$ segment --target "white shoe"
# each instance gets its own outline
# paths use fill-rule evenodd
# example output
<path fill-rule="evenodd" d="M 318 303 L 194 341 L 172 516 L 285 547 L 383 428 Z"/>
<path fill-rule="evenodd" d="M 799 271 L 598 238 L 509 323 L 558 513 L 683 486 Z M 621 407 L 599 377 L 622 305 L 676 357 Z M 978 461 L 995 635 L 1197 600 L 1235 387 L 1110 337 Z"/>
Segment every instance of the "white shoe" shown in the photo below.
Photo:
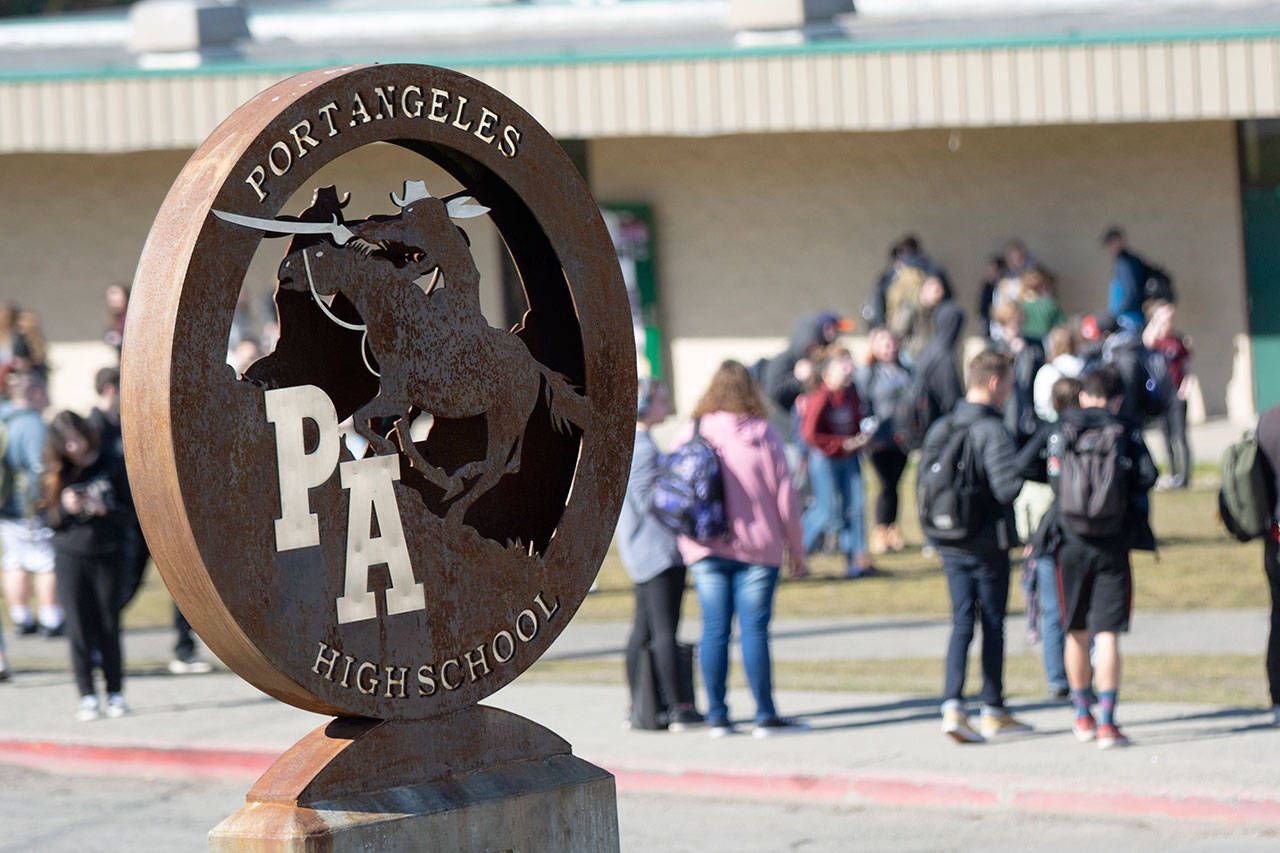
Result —
<path fill-rule="evenodd" d="M 213 667 L 209 662 L 195 658 L 188 660 L 184 660 L 176 658 L 168 662 L 168 671 L 172 674 L 178 675 L 185 674 L 203 674 L 211 672 Z"/>
<path fill-rule="evenodd" d="M 971 727 L 965 714 L 957 709 L 946 709 L 943 713 L 942 732 L 958 743 L 980 743 L 985 742 L 985 738 Z"/>
<path fill-rule="evenodd" d="M 109 696 L 106 711 L 106 715 L 111 718 L 119 718 L 128 714 L 130 710 L 122 695 L 118 693 L 114 693 Z"/>
<path fill-rule="evenodd" d="M 728 721 L 710 725 L 708 731 L 710 739 L 720 739 L 731 735 L 735 733 L 734 725 Z"/>
<path fill-rule="evenodd" d="M 87 722 L 95 720 L 99 718 L 101 714 L 101 707 L 98 697 L 94 695 L 86 695 L 81 698 L 76 714 L 77 721 L 83 722 Z"/>
<path fill-rule="evenodd" d="M 984 738 L 991 740 L 1001 735 L 1019 733 L 1026 733 L 1033 730 L 1030 726 L 1016 719 L 1007 710 L 1003 710 L 998 713 L 989 714 L 984 711 L 980 718 L 979 731 Z"/>

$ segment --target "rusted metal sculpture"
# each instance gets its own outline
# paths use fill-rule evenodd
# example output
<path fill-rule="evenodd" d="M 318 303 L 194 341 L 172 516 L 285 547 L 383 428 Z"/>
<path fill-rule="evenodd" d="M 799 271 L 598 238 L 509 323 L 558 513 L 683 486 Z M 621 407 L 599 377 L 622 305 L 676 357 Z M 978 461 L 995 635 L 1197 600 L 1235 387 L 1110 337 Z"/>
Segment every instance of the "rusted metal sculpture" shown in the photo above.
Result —
<path fill-rule="evenodd" d="M 608 546 L 628 471 L 634 403 L 634 354 L 627 300 L 610 241 L 589 191 L 553 138 L 515 103 L 473 79 L 442 69 L 408 64 L 322 69 L 285 80 L 243 105 L 194 153 L 165 200 L 139 264 L 124 348 L 122 394 L 126 453 L 139 516 L 157 565 L 188 619 L 219 658 L 264 692 L 309 711 L 384 722 L 368 749 L 447 724 L 516 733 L 522 725 L 474 705 L 532 664 L 562 630 L 585 596 Z M 453 176 L 466 189 L 439 199 L 412 174 L 390 191 L 398 213 L 347 218 L 356 201 L 324 186 L 298 217 L 279 216 L 280 208 L 319 168 L 355 148 L 381 140 L 415 150 Z M 239 379 L 224 362 L 228 332 L 245 271 L 260 241 L 288 236 L 276 283 L 281 341 Z M 497 226 L 524 287 L 530 310 L 512 332 L 491 327 L 479 311 L 479 272 L 457 219 L 487 214 Z M 374 724 L 353 722 L 298 746 L 288 768 L 273 770 L 271 789 L 304 791 L 340 750 L 333 744 Z M 477 761 L 436 747 L 421 749 L 415 766 L 387 776 L 403 783 L 428 767 Z M 337 424 L 349 416 L 370 447 L 357 459 L 339 437 Z M 407 427 L 422 412 L 434 418 L 426 440 L 414 443 Z M 554 753 L 562 740 L 526 732 L 524 739 Z M 486 750 L 484 742 L 464 738 L 463 750 Z"/>

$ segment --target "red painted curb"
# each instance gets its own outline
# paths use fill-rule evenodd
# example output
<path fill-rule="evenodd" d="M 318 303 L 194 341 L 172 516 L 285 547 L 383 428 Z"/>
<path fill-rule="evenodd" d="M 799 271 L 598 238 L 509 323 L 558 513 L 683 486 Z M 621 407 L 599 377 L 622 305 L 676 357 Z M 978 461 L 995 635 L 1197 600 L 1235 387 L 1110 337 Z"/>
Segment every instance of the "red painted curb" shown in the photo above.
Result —
<path fill-rule="evenodd" d="M 261 775 L 278 757 L 278 753 L 267 751 L 203 748 L 87 745 L 83 744 L 13 740 L 0 740 L 0 762 L 36 768 L 136 774 L 183 775 L 205 778 L 241 778 Z"/>
<path fill-rule="evenodd" d="M 1027 812 L 1082 813 L 1119 817 L 1150 816 L 1187 820 L 1280 825 L 1280 799 L 1251 796 L 1153 794 L 1119 790 L 1102 793 L 1068 791 L 1012 782 L 971 783 L 952 777 L 862 775 L 838 772 L 819 774 L 626 767 L 626 761 L 587 758 L 615 775 L 617 790 L 626 792 L 792 800 L 807 803 L 866 802 L 912 808 L 982 808 L 1005 807 Z M 262 774 L 279 756 L 273 751 L 185 747 L 112 746 L 0 739 L 0 762 L 39 769 L 119 775 L 164 775 L 203 778 L 252 779 Z"/>

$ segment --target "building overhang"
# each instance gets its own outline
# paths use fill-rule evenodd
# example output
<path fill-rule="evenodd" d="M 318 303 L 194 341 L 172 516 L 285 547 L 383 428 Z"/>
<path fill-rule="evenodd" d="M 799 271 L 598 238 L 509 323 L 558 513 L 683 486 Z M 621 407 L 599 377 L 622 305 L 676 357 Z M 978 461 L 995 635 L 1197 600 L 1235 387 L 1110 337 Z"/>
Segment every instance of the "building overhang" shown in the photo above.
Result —
<path fill-rule="evenodd" d="M 514 98 L 560 138 L 664 137 L 827 131 L 858 131 L 1241 119 L 1280 116 L 1280 21 L 1261 26 L 1169 31 L 1040 35 L 861 39 L 853 37 L 794 45 L 685 47 L 657 50 L 473 56 L 404 50 L 369 57 L 335 52 L 333 61 L 221 62 L 184 70 L 147 70 L 130 66 L 0 71 L 0 152 L 69 152 L 102 153 L 195 147 L 238 104 L 283 78 L 318 65 L 379 60 L 445 65 L 480 79 Z"/>

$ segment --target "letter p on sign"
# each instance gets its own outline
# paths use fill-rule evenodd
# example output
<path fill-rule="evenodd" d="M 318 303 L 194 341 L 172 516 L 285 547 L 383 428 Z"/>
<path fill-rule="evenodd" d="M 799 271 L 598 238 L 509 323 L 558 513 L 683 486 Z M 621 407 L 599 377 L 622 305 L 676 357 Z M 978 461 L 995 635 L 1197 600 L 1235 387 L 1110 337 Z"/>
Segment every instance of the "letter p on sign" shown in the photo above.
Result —
<path fill-rule="evenodd" d="M 320 541 L 317 515 L 310 511 L 309 490 L 323 484 L 336 469 L 340 451 L 340 437 L 335 406 L 323 390 L 315 386 L 307 385 L 265 391 L 266 417 L 275 426 L 281 515 L 275 522 L 276 548 L 281 551 L 318 546 Z M 318 427 L 319 439 L 311 453 L 305 451 L 304 420 L 311 420 Z"/>

